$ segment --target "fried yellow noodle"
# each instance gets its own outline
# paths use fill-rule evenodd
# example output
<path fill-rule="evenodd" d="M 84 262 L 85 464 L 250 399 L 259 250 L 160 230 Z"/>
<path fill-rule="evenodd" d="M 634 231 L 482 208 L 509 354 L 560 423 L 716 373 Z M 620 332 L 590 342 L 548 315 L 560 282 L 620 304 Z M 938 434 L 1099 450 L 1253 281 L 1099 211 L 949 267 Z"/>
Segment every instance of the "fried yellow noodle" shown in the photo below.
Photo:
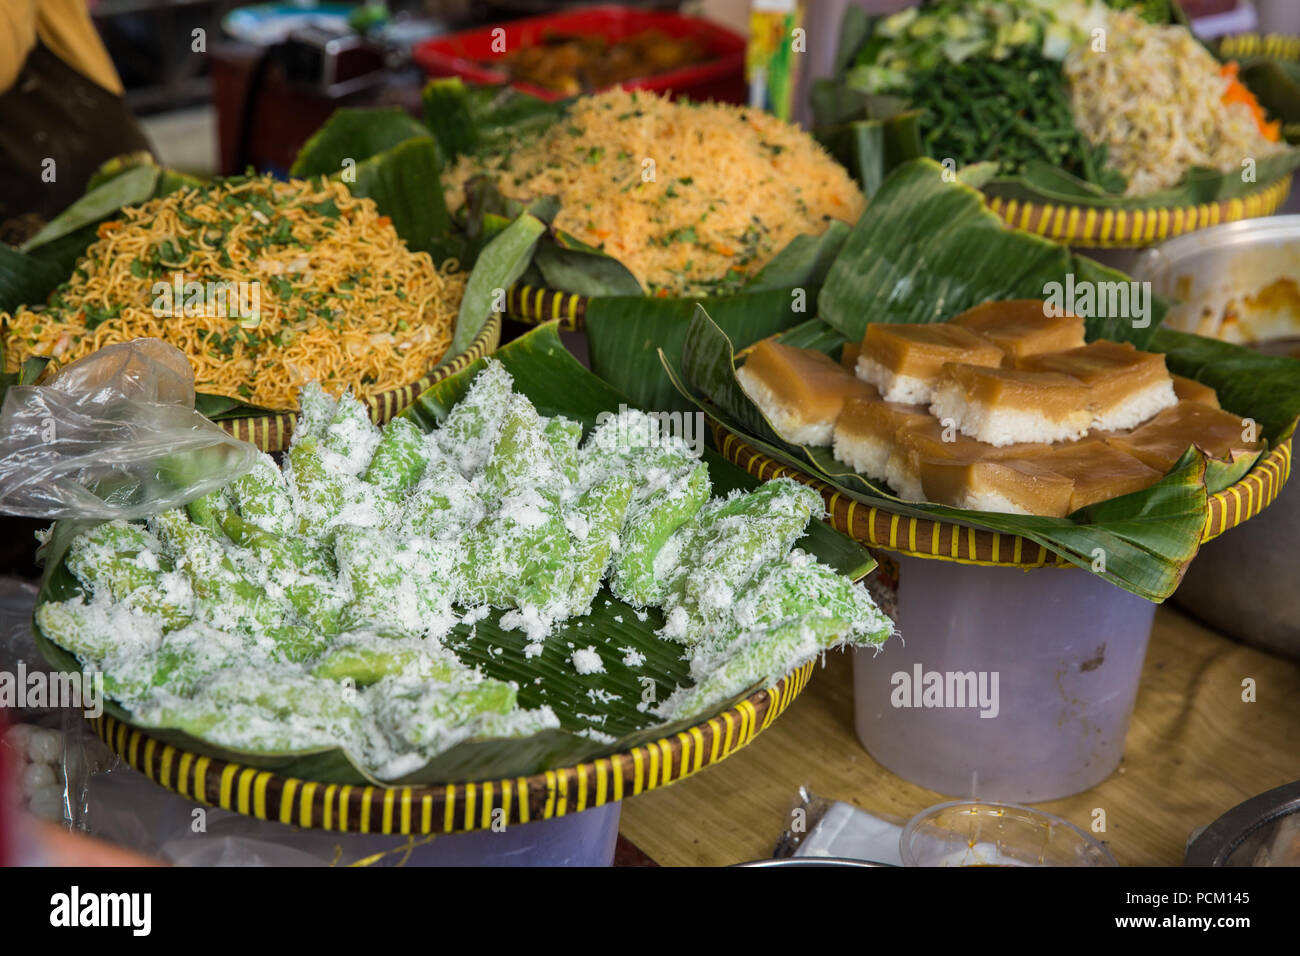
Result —
<path fill-rule="evenodd" d="M 53 293 L 45 307 L 21 307 L 14 315 L 0 314 L 6 369 L 14 372 L 30 356 L 47 356 L 64 365 L 109 344 L 141 337 L 161 337 L 187 354 L 194 368 L 197 392 L 225 396 L 273 410 L 294 409 L 298 388 L 314 380 L 336 395 L 349 388 L 360 398 L 415 382 L 436 365 L 447 350 L 467 278 L 452 259 L 436 268 L 427 253 L 411 253 L 371 200 L 353 197 L 344 184 L 325 180 L 278 182 L 267 177 L 241 177 L 183 190 L 123 211 L 120 219 L 104 223 L 71 277 Z"/>

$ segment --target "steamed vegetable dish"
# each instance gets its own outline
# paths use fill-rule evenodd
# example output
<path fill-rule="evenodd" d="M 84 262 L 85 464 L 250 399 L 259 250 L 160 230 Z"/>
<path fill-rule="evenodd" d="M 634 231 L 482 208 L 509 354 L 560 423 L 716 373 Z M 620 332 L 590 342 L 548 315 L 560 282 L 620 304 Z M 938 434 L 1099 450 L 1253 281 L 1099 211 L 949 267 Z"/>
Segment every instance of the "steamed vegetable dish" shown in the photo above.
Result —
<path fill-rule="evenodd" d="M 1169 22 L 1168 4 L 1057 0 L 942 0 L 878 19 L 843 79 L 849 89 L 895 106 L 884 114 L 917 109 L 925 153 L 938 160 L 951 160 L 959 167 L 981 162 L 996 162 L 999 176 L 1017 176 L 1043 163 L 1113 195 L 1146 196 L 1181 184 L 1192 170 L 1239 173 L 1243 157 L 1259 161 L 1284 151 L 1277 122 L 1269 119 L 1251 92 L 1237 80 L 1235 63 L 1220 64 L 1185 26 Z"/>
<path fill-rule="evenodd" d="M 463 207 L 467 185 L 479 178 L 491 182 L 506 198 L 527 203 L 549 196 L 559 201 L 554 227 L 622 262 L 649 295 L 687 296 L 735 291 L 797 236 L 823 234 L 832 220 L 855 222 L 866 203 L 850 177 L 807 133 L 762 111 L 721 104 L 675 102 L 655 93 L 614 90 L 572 101 L 561 119 L 522 141 L 502 142 L 498 149 L 464 156 L 443 177 L 448 209 Z"/>
<path fill-rule="evenodd" d="M 83 593 L 38 607 L 35 618 L 44 635 L 105 675 L 106 691 L 142 725 L 179 729 L 210 743 L 243 751 L 284 753 L 338 747 L 378 778 L 391 780 L 412 772 L 461 741 L 525 736 L 561 724 L 551 707 L 521 707 L 516 684 L 495 679 L 457 657 L 467 634 L 489 614 L 526 635 L 528 659 L 541 655 L 564 622 L 588 616 L 595 602 L 624 601 L 630 614 L 659 616 L 661 639 L 681 645 L 692 679 L 653 709 L 665 721 L 695 716 L 838 645 L 883 642 L 892 627 L 859 586 L 792 546 L 824 508 L 819 494 L 786 479 L 747 492 L 712 498 L 708 467 L 679 439 L 659 432 L 656 419 L 634 410 L 611 415 L 586 437 L 579 422 L 541 416 L 500 364 L 490 361 L 438 428 L 427 434 L 403 417 L 379 430 L 348 395 L 337 401 L 313 385 L 302 392 L 303 414 L 282 470 L 268 457 L 224 489 L 139 524 L 108 521 L 74 539 L 64 561 Z M 596 649 L 575 643 L 564 657 L 580 675 L 603 669 Z"/>

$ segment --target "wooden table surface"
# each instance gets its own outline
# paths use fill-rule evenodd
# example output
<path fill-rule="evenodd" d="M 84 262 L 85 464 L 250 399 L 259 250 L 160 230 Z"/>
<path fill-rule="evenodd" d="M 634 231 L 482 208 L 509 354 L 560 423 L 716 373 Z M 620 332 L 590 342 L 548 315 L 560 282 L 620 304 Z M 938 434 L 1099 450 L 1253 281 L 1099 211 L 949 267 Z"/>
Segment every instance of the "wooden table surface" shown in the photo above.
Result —
<path fill-rule="evenodd" d="M 1300 664 L 1239 644 L 1209 630 L 1170 606 L 1158 608 L 1122 766 L 1100 785 L 1072 797 L 1040 805 L 1089 831 L 1095 807 L 1105 809 L 1107 832 L 1099 834 L 1121 865 L 1179 865 L 1191 829 L 1207 824 L 1248 797 L 1300 778 Z M 660 865 L 722 865 L 768 857 L 789 821 L 801 784 L 820 797 L 841 800 L 900 822 L 931 805 L 950 798 L 909 783 L 881 767 L 860 745 L 853 730 L 852 668 L 848 654 L 832 654 L 791 708 L 745 749 L 716 766 L 671 787 L 625 801 L 620 832 Z M 1245 678 L 1255 680 L 1255 703 L 1242 701 Z"/>

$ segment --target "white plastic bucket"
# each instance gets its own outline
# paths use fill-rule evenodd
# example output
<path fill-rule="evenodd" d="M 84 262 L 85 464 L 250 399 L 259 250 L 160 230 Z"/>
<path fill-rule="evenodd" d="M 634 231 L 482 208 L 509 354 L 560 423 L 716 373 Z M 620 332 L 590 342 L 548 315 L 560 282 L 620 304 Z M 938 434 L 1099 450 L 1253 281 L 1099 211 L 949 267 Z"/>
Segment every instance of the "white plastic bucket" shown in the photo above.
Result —
<path fill-rule="evenodd" d="M 870 650 L 855 651 L 855 726 L 863 746 L 886 768 L 912 782 L 954 797 L 1024 803 L 1055 799 L 1085 790 L 1109 776 L 1120 762 L 1156 606 L 1081 569 L 986 567 L 898 555 L 897 615 L 900 632 L 877 654 Z"/>

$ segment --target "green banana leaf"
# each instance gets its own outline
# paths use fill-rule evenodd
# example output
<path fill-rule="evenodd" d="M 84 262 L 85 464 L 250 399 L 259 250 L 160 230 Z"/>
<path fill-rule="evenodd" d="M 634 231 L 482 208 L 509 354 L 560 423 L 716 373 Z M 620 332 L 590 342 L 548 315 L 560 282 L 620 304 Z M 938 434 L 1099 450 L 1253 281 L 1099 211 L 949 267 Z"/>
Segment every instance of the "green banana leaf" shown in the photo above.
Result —
<path fill-rule="evenodd" d="M 633 404 L 647 409 L 673 411 L 690 410 L 665 373 L 655 350 L 662 349 L 670 356 L 680 355 L 696 304 L 694 300 L 629 296 L 592 298 L 586 303 L 585 326 L 592 370 L 631 397 Z M 740 348 L 801 322 L 813 311 L 817 290 L 813 287 L 777 289 L 702 299 L 710 311 Z"/>
<path fill-rule="evenodd" d="M 337 173 L 334 178 L 343 180 L 354 196 L 373 198 L 380 213 L 391 218 L 396 231 L 411 251 L 434 253 L 439 238 L 448 234 L 452 226 L 441 189 L 430 187 L 430 183 L 437 183 L 440 171 L 436 145 L 430 136 L 410 139 L 358 163 L 355 169 L 355 180 L 349 182 L 345 173 Z"/>
<path fill-rule="evenodd" d="M 0 400 L 2 400 L 5 391 L 9 386 L 35 384 L 48 363 L 48 359 L 32 356 L 25 361 L 16 373 L 0 373 Z"/>
<path fill-rule="evenodd" d="M 948 181 L 941 166 L 930 159 L 919 159 L 900 166 L 878 190 L 832 266 L 819 295 L 817 314 L 849 340 L 860 340 L 868 322 L 934 322 L 946 320 L 979 303 L 992 299 L 1045 298 L 1047 285 L 1073 274 L 1077 281 L 1128 282 L 1128 277 L 1047 239 L 1006 227 L 1000 218 L 986 209 L 979 192 L 959 181 Z M 1092 317 L 1087 320 L 1087 337 L 1126 341 L 1144 349 L 1167 311 L 1168 303 L 1153 295 L 1146 324 L 1140 327 L 1125 317 Z"/>
<path fill-rule="evenodd" d="M 545 228 L 543 222 L 524 212 L 492 240 L 484 249 L 469 276 L 447 358 L 453 358 L 469 348 L 490 316 L 504 300 L 505 291 L 517 280 L 527 266 L 537 242 Z"/>
<path fill-rule="evenodd" d="M 54 265 L 24 254 L 0 242 L 0 312 L 11 313 L 23 304 L 44 301 L 52 290 L 62 281 L 67 274 Z"/>
<path fill-rule="evenodd" d="M 539 246 L 534 261 L 547 287 L 590 297 L 601 296 L 644 296 L 644 291 L 636 277 L 618 260 L 561 230 L 553 228 Z"/>
<path fill-rule="evenodd" d="M 883 119 L 859 119 L 828 126 L 819 126 L 815 131 L 816 138 L 856 179 L 868 198 L 872 197 L 892 169 L 904 162 L 925 155 L 920 126 L 921 114 L 915 111 L 905 111 Z"/>
<path fill-rule="evenodd" d="M 204 179 L 197 176 L 166 167 L 159 167 L 153 155 L 146 151 L 137 151 L 132 153 L 122 154 L 105 161 L 92 175 L 87 183 L 86 192 L 91 192 L 101 185 L 117 177 L 128 170 L 142 166 L 158 169 L 158 180 L 151 198 L 164 196 L 182 187 L 203 185 Z"/>
<path fill-rule="evenodd" d="M 656 610 L 641 615 L 603 590 L 590 615 L 562 626 L 539 658 L 528 660 L 523 651 L 528 639 L 519 632 L 501 630 L 497 612 L 472 627 L 461 626 L 457 654 L 495 679 L 517 681 L 523 706 L 551 705 L 563 727 L 518 740 L 491 739 L 461 743 L 398 783 L 433 784 L 529 774 L 624 750 L 673 733 L 708 716 L 657 727 L 653 716 L 637 708 L 649 693 L 657 701 L 689 681 L 680 646 L 658 639 L 653 632 L 664 623 Z M 504 347 L 496 355 L 543 415 L 564 414 L 592 427 L 602 411 L 616 410 L 627 399 L 580 365 L 562 346 L 554 323 L 539 327 Z M 340 749 L 280 754 L 253 754 L 214 746 L 172 730 L 150 730 L 150 734 L 184 749 L 287 775 L 329 783 L 375 783 Z M 865 549 L 816 521 L 798 545 L 856 581 L 875 566 Z M 463 395 L 485 362 L 481 359 L 425 392 L 403 415 L 424 429 L 434 426 Z M 708 462 L 716 493 L 756 486 L 756 480 L 709 452 Z M 43 584 L 39 600 L 63 600 L 77 593 L 78 584 L 60 561 Z M 570 641 L 576 647 L 594 646 L 605 664 L 605 673 L 578 675 L 568 662 Z M 37 631 L 37 643 L 51 664 L 63 670 L 79 670 L 76 660 Z M 634 671 L 622 663 L 629 647 L 644 653 L 646 662 Z M 104 712 L 130 722 L 131 715 L 110 701 Z M 616 738 L 613 742 L 582 735 L 594 733 Z"/>
<path fill-rule="evenodd" d="M 469 90 L 459 78 L 432 79 L 426 86 L 422 94 L 422 111 L 425 125 L 434 132 L 444 156 L 450 164 L 462 155 L 475 153 L 479 145 L 477 127 L 468 104 Z"/>
<path fill-rule="evenodd" d="M 822 235 L 798 235 L 746 283 L 743 291 L 747 293 L 796 288 L 821 287 L 831 265 L 840 252 L 851 228 L 842 221 L 832 220 Z"/>
<path fill-rule="evenodd" d="M 458 78 L 430 80 L 422 96 L 424 122 L 436 137 L 448 165 L 462 155 L 508 150 L 515 143 L 548 127 L 567 112 L 570 100 L 550 102 L 518 92 L 511 87 L 467 86 Z"/>
<path fill-rule="evenodd" d="M 71 271 L 88 246 L 98 238 L 98 228 L 101 223 L 116 216 L 123 207 L 140 203 L 162 196 L 196 179 L 159 167 L 149 153 L 139 152 L 113 158 L 103 163 L 88 181 L 86 193 L 27 241 L 20 249 L 38 271 L 56 270 L 58 276 L 36 297 L 24 302 L 43 301 Z"/>
<path fill-rule="evenodd" d="M 118 175 L 104 181 L 77 200 L 62 213 L 48 223 L 21 247 L 21 251 L 27 253 L 103 220 L 125 206 L 139 204 L 153 197 L 159 174 L 157 166 L 139 165 L 126 169 Z"/>
<path fill-rule="evenodd" d="M 20 248 L 35 265 L 56 268 L 60 275 L 38 298 L 43 299 L 72 269 L 76 261 L 96 238 L 99 224 L 113 217 L 124 207 L 164 196 L 179 188 L 202 183 L 198 178 L 170 169 L 159 167 L 151 154 L 141 151 L 112 158 L 104 162 L 90 178 L 84 195 L 52 220 Z"/>
<path fill-rule="evenodd" d="M 414 138 L 429 137 L 429 131 L 420 121 L 399 107 L 383 108 L 343 108 L 334 111 L 326 122 L 302 146 L 290 169 L 290 177 L 309 178 L 320 176 L 335 176 L 345 169 L 345 164 L 357 165 Z"/>
<path fill-rule="evenodd" d="M 486 176 L 473 176 L 465 185 L 465 204 L 459 215 L 470 249 L 480 248 L 511 219 L 526 211 L 547 224 L 548 230 L 540 239 L 527 277 L 530 285 L 563 290 L 584 296 L 643 295 L 644 291 L 635 276 L 618 260 L 552 225 L 560 207 L 558 199 L 552 196 L 541 196 L 526 204 L 503 195 L 495 181 Z"/>
<path fill-rule="evenodd" d="M 851 67 L 856 56 L 870 38 L 878 18 L 871 15 L 863 8 L 851 4 L 846 7 L 841 22 L 836 53 L 833 63 L 832 76 L 840 76 Z"/>
<path fill-rule="evenodd" d="M 478 235 L 483 229 L 483 220 L 490 216 L 512 219 L 524 211 L 550 225 L 559 209 L 558 199 L 551 196 L 542 196 L 526 204 L 503 195 L 496 182 L 485 176 L 474 176 L 469 179 L 466 185 L 467 192 L 463 218 L 467 234 L 472 238 Z"/>
<path fill-rule="evenodd" d="M 195 404 L 195 410 L 211 420 L 216 421 L 225 418 L 240 417 L 241 410 L 244 415 L 268 413 L 263 410 L 257 409 L 236 399 L 224 396 L 196 393 Z"/>
<path fill-rule="evenodd" d="M 442 173 L 438 147 L 424 124 L 399 107 L 385 108 L 347 108 L 336 110 L 319 130 L 303 145 L 291 168 L 289 175 L 300 178 L 327 176 L 347 184 L 352 194 L 373 199 L 381 213 L 392 218 L 395 229 L 412 251 L 435 251 L 437 240 L 449 232 L 450 222 L 441 190 L 435 187 Z"/>
<path fill-rule="evenodd" d="M 1140 196 L 1129 196 L 1108 192 L 1065 171 L 1040 162 L 1028 164 L 1020 176 L 992 178 L 982 189 L 990 196 L 1040 203 L 1053 203 L 1124 210 L 1183 206 L 1209 203 L 1244 197 L 1292 173 L 1300 164 L 1300 150 L 1289 148 L 1284 152 L 1258 160 L 1252 179 L 1243 179 L 1242 169 L 1222 172 L 1200 168 L 1189 170 L 1180 183 L 1168 189 Z"/>

